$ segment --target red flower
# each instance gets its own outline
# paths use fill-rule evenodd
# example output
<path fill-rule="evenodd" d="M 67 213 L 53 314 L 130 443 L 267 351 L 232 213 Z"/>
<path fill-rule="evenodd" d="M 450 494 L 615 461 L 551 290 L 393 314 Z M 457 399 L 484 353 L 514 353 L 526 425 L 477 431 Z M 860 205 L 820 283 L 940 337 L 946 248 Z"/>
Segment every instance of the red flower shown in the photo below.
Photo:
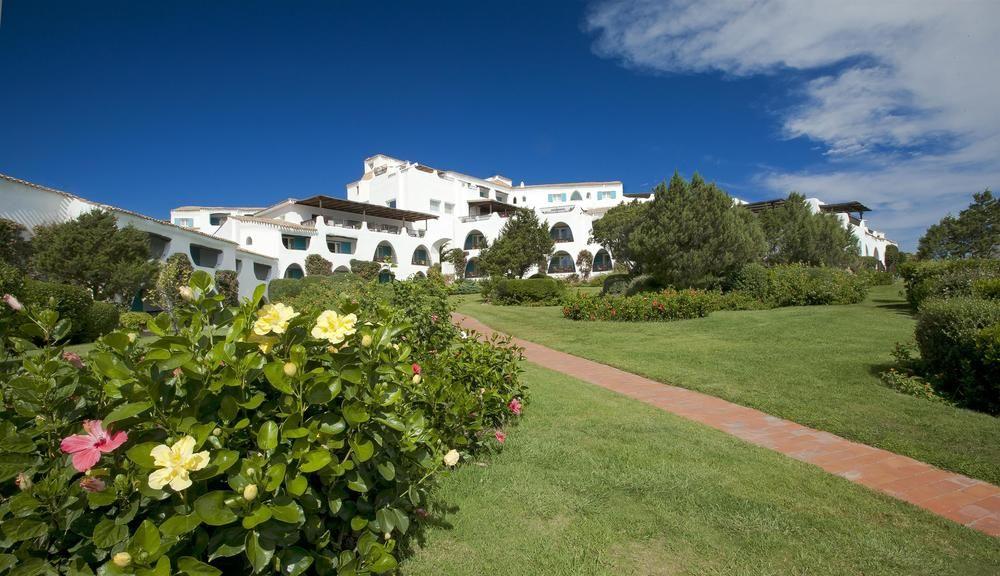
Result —
<path fill-rule="evenodd" d="M 73 455 L 72 460 L 74 468 L 80 472 L 84 472 L 96 465 L 102 454 L 111 452 L 127 441 L 127 435 L 123 430 L 112 434 L 104 429 L 100 420 L 88 420 L 83 423 L 84 430 L 88 434 L 69 436 L 63 439 L 60 446 L 62 452 Z"/>
<path fill-rule="evenodd" d="M 500 430 L 496 430 L 494 435 L 497 441 L 502 444 L 505 442 L 506 436 L 504 432 Z"/>
<path fill-rule="evenodd" d="M 517 415 L 521 415 L 522 405 L 521 403 L 516 397 L 509 402 L 508 407 L 513 414 Z"/>
<path fill-rule="evenodd" d="M 422 368 L 421 370 L 421 366 L 417 363 L 412 363 L 411 367 L 413 374 L 417 374 L 417 375 L 421 374 Z"/>

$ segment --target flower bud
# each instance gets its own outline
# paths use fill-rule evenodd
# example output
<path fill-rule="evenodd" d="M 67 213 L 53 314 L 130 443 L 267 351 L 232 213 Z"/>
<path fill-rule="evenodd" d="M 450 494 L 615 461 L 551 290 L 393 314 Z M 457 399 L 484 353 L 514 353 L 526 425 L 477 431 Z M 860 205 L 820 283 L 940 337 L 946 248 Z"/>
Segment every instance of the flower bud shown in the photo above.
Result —
<path fill-rule="evenodd" d="M 130 343 L 134 343 L 135 342 L 137 338 L 137 334 L 133 332 L 129 332 L 131 333 L 128 333 L 128 338 Z"/>
<path fill-rule="evenodd" d="M 187 301 L 191 301 L 195 298 L 194 291 L 190 287 L 186 286 L 182 286 L 177 289 L 181 298 Z"/>
<path fill-rule="evenodd" d="M 391 533 L 389 532 L 385 532 L 383 536 L 386 541 L 388 541 L 391 537 Z"/>
<path fill-rule="evenodd" d="M 221 435 L 222 433 L 222 429 L 218 427 L 217 427 L 213 429 L 212 434 L 212 435 L 217 437 Z"/>
<path fill-rule="evenodd" d="M 295 376 L 298 368 L 296 364 L 292 362 L 286 362 L 283 367 L 284 374 L 289 377 Z"/>
<path fill-rule="evenodd" d="M 368 334 L 365 334 L 362 338 L 361 345 L 366 348 L 371 346 L 373 341 L 372 336 Z"/>
<path fill-rule="evenodd" d="M 32 487 L 33 483 L 30 477 L 22 472 L 16 476 L 15 483 L 18 488 L 23 491 L 30 489 Z"/>
<path fill-rule="evenodd" d="M 256 484 L 249 484 L 244 488 L 243 493 L 243 499 L 249 502 L 255 500 L 257 497 L 259 492 Z"/>
<path fill-rule="evenodd" d="M 127 552 L 118 552 L 113 557 L 113 562 L 117 567 L 124 568 L 130 565 L 132 560 L 131 555 Z"/>
<path fill-rule="evenodd" d="M 411 380 L 413 384 L 418 384 L 420 383 L 422 378 L 420 374 L 414 374 Z"/>
<path fill-rule="evenodd" d="M 10 308 L 16 312 L 23 310 L 23 306 L 17 298 L 10 294 L 3 294 L 3 300 Z"/>

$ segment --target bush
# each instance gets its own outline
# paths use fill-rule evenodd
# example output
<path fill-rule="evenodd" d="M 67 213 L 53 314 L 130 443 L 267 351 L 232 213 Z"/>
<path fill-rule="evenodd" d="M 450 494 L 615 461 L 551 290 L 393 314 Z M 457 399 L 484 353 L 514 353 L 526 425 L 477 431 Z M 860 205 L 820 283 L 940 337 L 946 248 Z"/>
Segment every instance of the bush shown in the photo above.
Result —
<path fill-rule="evenodd" d="M 899 266 L 900 274 L 905 282 L 907 298 L 913 308 L 918 308 L 924 300 L 931 298 L 949 298 L 973 295 L 973 286 L 978 280 L 1000 278 L 1000 260 L 992 259 L 954 259 L 952 260 L 909 261 Z"/>
<path fill-rule="evenodd" d="M 449 292 L 456 295 L 463 294 L 477 294 L 481 292 L 481 288 L 480 283 L 470 280 L 460 280 L 453 283 L 449 288 Z"/>
<path fill-rule="evenodd" d="M 145 312 L 130 311 L 120 314 L 119 319 L 119 326 L 123 331 L 140 333 L 146 330 L 148 322 L 153 317 Z"/>
<path fill-rule="evenodd" d="M 332 274 L 332 262 L 324 258 L 318 254 L 309 254 L 305 260 L 305 272 L 307 276 L 324 276 Z"/>
<path fill-rule="evenodd" d="M 395 570 L 402 537 L 419 532 L 436 475 L 466 457 L 501 445 L 492 437 L 518 415 L 526 392 L 519 380 L 517 350 L 501 341 L 483 342 L 455 337 L 434 353 L 408 326 L 390 319 L 396 314 L 380 307 L 374 316 L 348 306 L 317 317 L 262 304 L 263 288 L 237 308 L 226 310 L 209 274 L 196 271 L 189 284 L 195 297 L 177 304 L 173 319 L 162 313 L 150 327 L 157 339 L 147 344 L 116 331 L 104 337 L 85 359 L 65 352 L 58 344 L 20 357 L 18 366 L 1 366 L 3 442 L 0 446 L 0 492 L 4 535 L 0 547 L 6 566 L 16 562 L 19 572 L 45 574 L 116 574 L 387 573 Z M 24 323 L 35 323 L 47 342 L 66 336 L 56 314 L 29 309 Z M 102 439 L 101 452 L 70 437 L 82 430 Z"/>
<path fill-rule="evenodd" d="M 731 289 L 744 292 L 754 299 L 775 306 L 827 305 L 832 304 L 849 304 L 861 302 L 868 294 L 868 285 L 864 277 L 833 268 L 811 267 L 796 264 L 767 267 L 757 264 L 752 264 L 742 268 L 728 283 Z"/>
<path fill-rule="evenodd" d="M 273 280 L 268 287 L 269 300 L 273 302 L 281 302 L 292 306 L 300 310 L 304 313 L 317 313 L 336 304 L 345 298 L 357 300 L 362 291 L 362 285 L 368 290 L 378 291 L 377 287 L 370 286 L 355 274 L 338 274 L 328 276 L 309 276 L 299 279 L 287 279 Z"/>
<path fill-rule="evenodd" d="M 381 264 L 376 262 L 351 259 L 350 263 L 351 271 L 360 277 L 365 280 L 373 280 L 377 278 L 381 269 Z"/>
<path fill-rule="evenodd" d="M 181 299 L 178 291 L 180 287 L 187 286 L 194 271 L 193 265 L 187 255 L 182 253 L 175 253 L 168 257 L 160 269 L 155 284 L 153 298 L 153 302 L 162 309 L 168 312 L 180 303 Z"/>
<path fill-rule="evenodd" d="M 874 270 L 863 270 L 858 273 L 859 277 L 863 278 L 868 286 L 891 286 L 895 281 L 895 276 L 891 272 Z"/>
<path fill-rule="evenodd" d="M 621 295 L 625 293 L 630 282 L 628 274 L 620 274 L 612 273 L 604 276 L 602 282 L 602 295 Z"/>
<path fill-rule="evenodd" d="M 633 296 L 592 296 L 579 293 L 566 297 L 563 307 L 563 317 L 575 320 L 636 321 L 663 321 L 704 317 L 719 307 L 720 293 L 690 289 L 681 291 L 665 290 L 659 293 L 646 293 Z"/>
<path fill-rule="evenodd" d="M 1000 299 L 1000 278 L 989 278 L 977 280 L 973 283 L 972 291 L 974 297 L 985 299 Z"/>
<path fill-rule="evenodd" d="M 545 305 L 558 304 L 565 291 L 565 285 L 554 278 L 520 279 L 511 279 L 505 278 L 498 281 L 495 290 L 495 294 L 492 300 L 495 303 L 505 305 L 519 305 L 524 304 Z"/>
<path fill-rule="evenodd" d="M 627 297 L 641 293 L 660 291 L 663 287 L 659 283 L 652 275 L 642 274 L 631 279 L 624 293 Z"/>
<path fill-rule="evenodd" d="M 23 294 L 23 303 L 38 308 L 45 308 L 50 306 L 50 298 L 55 302 L 54 310 L 58 313 L 59 317 L 71 321 L 71 327 L 67 337 L 74 341 L 81 341 L 85 339 L 88 321 L 88 315 L 94 301 L 88 291 L 82 287 L 37 280 L 28 279 L 24 281 Z"/>
<path fill-rule="evenodd" d="M 84 338 L 88 341 L 93 341 L 104 335 L 113 331 L 119 326 L 120 310 L 115 304 L 99 301 L 95 301 L 91 305 L 87 315 L 84 331 Z"/>
<path fill-rule="evenodd" d="M 225 299 L 226 306 L 234 306 L 238 304 L 239 300 L 239 283 L 236 271 L 230 270 L 217 270 L 215 273 L 215 284 L 219 292 Z"/>
<path fill-rule="evenodd" d="M 17 296 L 22 294 L 24 280 L 21 271 L 13 265 L 2 262 L 0 262 L 0 297 L 4 294 L 11 294 Z"/>
<path fill-rule="evenodd" d="M 0 218 L 0 264 L 7 264 L 22 271 L 26 270 L 31 256 L 31 245 L 27 238 L 27 229 L 21 224 L 8 219 Z"/>
<path fill-rule="evenodd" d="M 915 331 L 915 338 L 921 354 L 925 375 L 932 380 L 939 391 L 947 395 L 966 407 L 996 413 L 1000 408 L 1000 381 L 995 379 L 991 382 L 986 379 L 988 375 L 995 372 L 997 366 L 982 356 L 992 351 L 990 337 L 997 333 L 995 327 L 1000 321 L 1000 301 L 957 297 L 956 298 L 927 300 L 921 306 Z"/>
<path fill-rule="evenodd" d="M 1000 323 L 980 330 L 976 337 L 976 346 L 977 356 L 973 362 L 974 378 L 969 395 L 981 399 L 975 405 L 982 406 L 983 410 L 992 414 L 1000 414 Z"/>

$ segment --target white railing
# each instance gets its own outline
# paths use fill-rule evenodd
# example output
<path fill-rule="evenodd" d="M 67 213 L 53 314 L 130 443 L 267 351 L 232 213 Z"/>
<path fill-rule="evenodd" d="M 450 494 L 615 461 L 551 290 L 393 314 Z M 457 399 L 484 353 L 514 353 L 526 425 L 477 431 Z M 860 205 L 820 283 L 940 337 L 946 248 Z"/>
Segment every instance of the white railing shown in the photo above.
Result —
<path fill-rule="evenodd" d="M 573 210 L 576 206 L 572 205 L 562 205 L 558 206 L 543 208 L 541 210 L 542 213 L 558 213 L 569 212 Z"/>
<path fill-rule="evenodd" d="M 464 223 L 471 222 L 488 220 L 493 214 L 486 214 L 484 215 L 472 215 L 468 216 L 460 217 L 460 221 Z"/>

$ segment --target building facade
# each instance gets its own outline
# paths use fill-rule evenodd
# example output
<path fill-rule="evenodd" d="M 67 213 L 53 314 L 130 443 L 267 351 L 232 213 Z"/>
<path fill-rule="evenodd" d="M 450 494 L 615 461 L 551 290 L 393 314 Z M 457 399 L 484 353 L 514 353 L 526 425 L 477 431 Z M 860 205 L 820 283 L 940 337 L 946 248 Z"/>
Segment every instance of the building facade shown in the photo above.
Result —
<path fill-rule="evenodd" d="M 39 224 L 69 220 L 96 207 L 112 211 L 121 225 L 132 225 L 149 234 L 153 255 L 162 259 L 176 253 L 187 254 L 195 268 L 211 272 L 224 269 L 237 270 L 241 295 L 249 295 L 257 285 L 278 278 L 304 277 L 306 257 L 314 253 L 331 262 L 335 271 L 350 271 L 351 259 L 383 263 L 383 278 L 406 278 L 426 273 L 431 265 L 441 263 L 444 274 L 456 272 L 440 260 L 442 253 L 457 247 L 467 252 L 466 278 L 482 276 L 478 258 L 483 247 L 496 240 L 509 216 L 519 208 L 533 210 L 548 226 L 556 247 L 544 272 L 559 276 L 575 273 L 577 256 L 586 249 L 594 256 L 593 273 L 611 271 L 615 256 L 590 240 L 593 222 L 613 207 L 629 200 L 649 201 L 651 194 L 625 194 L 620 180 L 527 185 L 499 175 L 481 178 L 376 154 L 364 161 L 362 177 L 346 185 L 346 199 L 321 195 L 303 199 L 290 198 L 267 207 L 184 206 L 172 209 L 169 223 L 126 210 L 85 200 L 75 195 L 0 175 L 0 217 L 16 220 L 30 229 Z M 858 238 L 862 254 L 884 262 L 886 247 L 892 243 L 883 234 L 869 228 L 862 215 L 869 209 L 856 202 L 829 205 L 817 199 L 807 199 L 814 211 L 833 213 Z M 736 201 L 756 211 L 780 204 L 783 200 L 748 203 Z"/>

